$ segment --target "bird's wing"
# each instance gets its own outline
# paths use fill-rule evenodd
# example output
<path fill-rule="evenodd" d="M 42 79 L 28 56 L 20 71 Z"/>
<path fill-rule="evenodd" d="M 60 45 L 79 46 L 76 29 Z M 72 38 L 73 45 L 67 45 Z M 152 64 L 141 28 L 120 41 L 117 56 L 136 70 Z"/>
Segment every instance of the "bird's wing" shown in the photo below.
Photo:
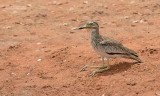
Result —
<path fill-rule="evenodd" d="M 107 54 L 108 53 L 113 54 L 111 53 L 115 54 L 113 53 L 122 54 L 138 54 L 136 52 L 132 50 L 127 48 L 128 47 L 125 47 L 119 42 L 113 39 L 106 37 L 102 37 L 103 40 L 99 43 L 102 44 L 102 45 L 105 49 Z"/>

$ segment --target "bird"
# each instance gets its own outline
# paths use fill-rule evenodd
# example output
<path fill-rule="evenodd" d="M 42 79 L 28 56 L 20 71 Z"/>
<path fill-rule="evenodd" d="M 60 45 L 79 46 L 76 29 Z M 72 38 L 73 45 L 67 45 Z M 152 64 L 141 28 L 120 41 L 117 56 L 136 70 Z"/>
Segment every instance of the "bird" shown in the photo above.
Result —
<path fill-rule="evenodd" d="M 102 66 L 92 66 L 86 65 L 79 71 L 82 71 L 89 67 L 94 68 L 101 68 L 98 70 L 94 71 L 90 74 L 88 75 L 90 76 L 94 76 L 96 72 L 97 73 L 102 72 L 110 69 L 109 60 L 110 58 L 114 58 L 119 57 L 132 59 L 138 61 L 138 63 L 142 63 L 143 62 L 138 56 L 136 52 L 124 46 L 119 42 L 111 38 L 106 37 L 101 35 L 99 32 L 99 26 L 97 22 L 93 20 L 89 20 L 89 22 L 88 20 L 84 26 L 78 27 L 79 31 L 81 29 L 88 29 L 90 32 L 90 42 L 95 52 L 99 54 L 101 56 L 102 62 Z M 104 59 L 106 58 L 107 60 L 107 67 L 105 67 Z"/>

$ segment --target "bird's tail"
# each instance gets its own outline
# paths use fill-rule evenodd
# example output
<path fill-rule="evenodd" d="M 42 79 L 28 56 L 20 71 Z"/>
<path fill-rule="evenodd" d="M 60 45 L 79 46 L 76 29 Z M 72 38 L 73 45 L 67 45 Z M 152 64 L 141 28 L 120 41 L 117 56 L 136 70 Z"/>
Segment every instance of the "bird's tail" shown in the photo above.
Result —
<path fill-rule="evenodd" d="M 139 63 L 143 63 L 143 62 L 137 55 L 133 54 L 129 56 L 131 60 L 132 59 L 138 61 Z"/>

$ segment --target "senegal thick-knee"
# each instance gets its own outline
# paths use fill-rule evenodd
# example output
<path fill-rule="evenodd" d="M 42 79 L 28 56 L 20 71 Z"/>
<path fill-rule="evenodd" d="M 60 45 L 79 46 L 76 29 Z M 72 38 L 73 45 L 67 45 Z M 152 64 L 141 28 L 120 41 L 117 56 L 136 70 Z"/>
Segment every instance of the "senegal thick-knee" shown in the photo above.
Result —
<path fill-rule="evenodd" d="M 81 27 L 77 28 L 80 29 L 89 29 L 91 33 L 90 32 L 91 36 L 91 44 L 96 53 L 97 53 L 101 56 L 102 60 L 102 66 L 93 66 L 85 65 L 81 70 L 81 71 L 85 70 L 85 68 L 89 67 L 98 68 L 102 68 L 99 70 L 94 71 L 88 76 L 94 76 L 94 74 L 98 72 L 102 72 L 107 70 L 110 69 L 109 62 L 109 58 L 113 58 L 118 57 L 128 58 L 138 61 L 140 63 L 142 62 L 140 58 L 139 60 L 137 53 L 134 51 L 126 47 L 125 47 L 119 42 L 113 39 L 103 36 L 99 34 L 99 26 L 97 22 L 95 21 L 87 21 L 85 25 Z M 104 62 L 104 58 L 107 58 L 107 66 L 105 69 Z"/>

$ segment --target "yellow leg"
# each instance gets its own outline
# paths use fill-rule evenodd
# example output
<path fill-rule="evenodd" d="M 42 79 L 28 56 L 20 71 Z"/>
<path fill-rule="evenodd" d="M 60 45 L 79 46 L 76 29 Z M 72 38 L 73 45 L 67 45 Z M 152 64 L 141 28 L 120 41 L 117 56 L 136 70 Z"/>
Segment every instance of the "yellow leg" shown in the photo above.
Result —
<path fill-rule="evenodd" d="M 104 68 L 105 66 L 104 61 L 104 57 L 100 57 L 102 58 L 102 66 L 92 66 L 86 65 L 79 71 L 82 71 L 86 69 L 87 67 L 96 68 Z"/>
<path fill-rule="evenodd" d="M 96 73 L 105 71 L 110 69 L 109 60 L 108 58 L 107 61 L 107 68 L 102 69 L 98 70 L 92 72 L 89 76 L 94 76 L 95 74 Z"/>

